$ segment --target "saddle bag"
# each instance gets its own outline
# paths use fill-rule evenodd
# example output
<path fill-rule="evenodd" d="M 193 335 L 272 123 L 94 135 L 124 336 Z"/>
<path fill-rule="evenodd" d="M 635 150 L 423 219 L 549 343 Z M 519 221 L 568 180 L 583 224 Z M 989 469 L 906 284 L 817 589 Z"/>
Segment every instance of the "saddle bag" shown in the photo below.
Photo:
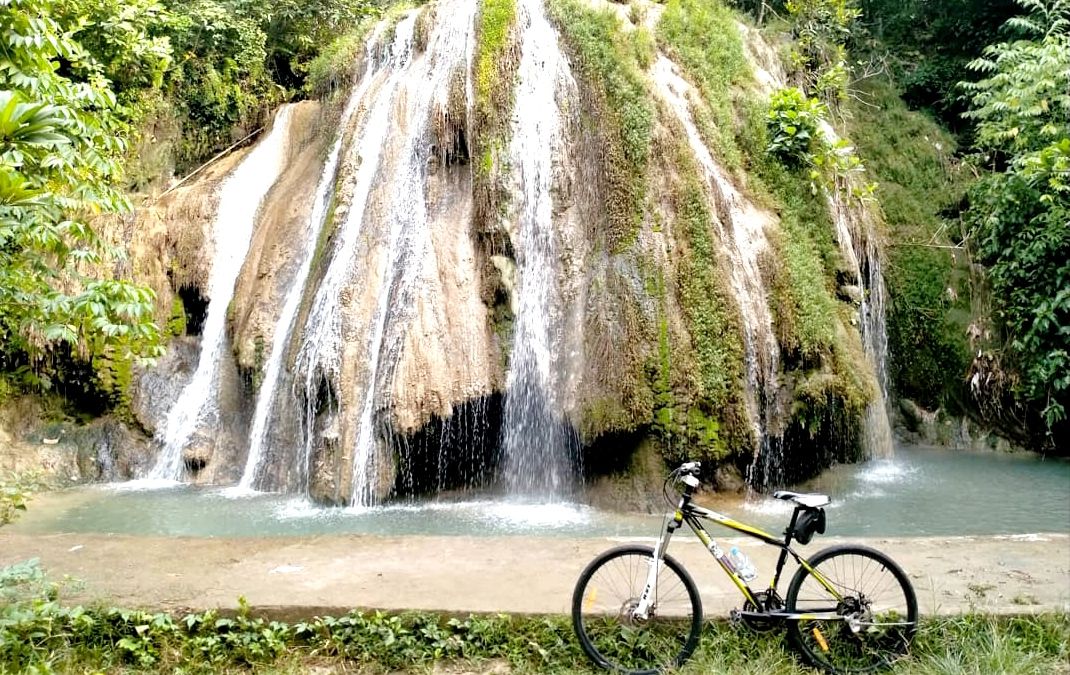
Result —
<path fill-rule="evenodd" d="M 813 509 L 803 509 L 798 515 L 793 532 L 793 538 L 800 544 L 805 545 L 809 543 L 815 533 L 824 534 L 826 527 L 826 520 L 824 508 L 815 508 Z"/>

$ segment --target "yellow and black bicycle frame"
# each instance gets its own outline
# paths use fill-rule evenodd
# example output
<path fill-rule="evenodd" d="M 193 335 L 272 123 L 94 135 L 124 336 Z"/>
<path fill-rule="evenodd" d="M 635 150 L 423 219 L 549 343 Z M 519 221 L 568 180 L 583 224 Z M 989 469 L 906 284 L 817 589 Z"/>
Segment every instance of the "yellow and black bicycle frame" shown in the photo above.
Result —
<path fill-rule="evenodd" d="M 702 520 L 708 520 L 735 531 L 760 540 L 766 544 L 778 547 L 780 552 L 774 575 L 769 585 L 770 592 L 776 592 L 784 566 L 789 555 L 804 568 L 839 602 L 843 600 L 842 593 L 790 546 L 799 514 L 803 507 L 796 506 L 791 521 L 782 539 L 759 528 L 742 523 L 720 513 L 692 504 L 693 486 L 687 485 L 675 512 L 670 519 L 657 547 L 658 554 L 663 556 L 673 535 L 685 522 L 737 587 L 746 600 L 754 607 L 762 608 L 755 593 L 726 560 L 722 550 L 703 526 Z M 798 613 L 758 611 L 753 615 L 779 620 L 842 619 L 835 606 L 824 610 L 802 614 Z"/>

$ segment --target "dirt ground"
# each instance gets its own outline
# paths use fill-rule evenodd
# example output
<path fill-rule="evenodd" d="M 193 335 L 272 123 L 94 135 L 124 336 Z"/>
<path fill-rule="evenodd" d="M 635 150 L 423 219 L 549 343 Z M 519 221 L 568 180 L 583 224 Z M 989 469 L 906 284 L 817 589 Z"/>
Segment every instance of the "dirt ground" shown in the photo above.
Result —
<path fill-rule="evenodd" d="M 73 577 L 62 597 L 66 603 L 100 602 L 131 608 L 174 610 L 236 607 L 239 595 L 263 613 L 288 619 L 346 612 L 352 608 L 419 609 L 458 612 L 568 613 L 573 584 L 586 563 L 603 550 L 633 539 L 439 536 L 392 537 L 344 535 L 284 538 L 172 538 L 74 534 L 37 535 L 0 531 L 0 566 L 36 557 L 52 578 Z M 1005 613 L 1070 610 L 1070 536 L 1063 534 L 982 537 L 818 539 L 803 549 L 808 556 L 833 543 L 861 542 L 889 553 L 911 576 L 923 612 L 930 614 L 958 613 L 974 609 Z M 707 616 L 720 617 L 739 604 L 738 594 L 697 540 L 676 539 L 669 552 L 684 563 L 700 587 Z M 751 540 L 721 540 L 722 545 L 740 545 L 764 575 L 774 567 L 776 550 Z"/>

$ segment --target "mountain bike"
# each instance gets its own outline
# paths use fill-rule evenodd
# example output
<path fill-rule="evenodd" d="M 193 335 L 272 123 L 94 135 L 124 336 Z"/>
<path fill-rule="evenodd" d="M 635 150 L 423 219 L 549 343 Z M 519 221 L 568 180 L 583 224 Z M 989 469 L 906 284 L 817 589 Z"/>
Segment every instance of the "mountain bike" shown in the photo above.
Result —
<path fill-rule="evenodd" d="M 826 521 L 824 509 L 831 501 L 826 495 L 778 491 L 772 497 L 795 504 L 790 522 L 782 538 L 691 503 L 699 484 L 699 462 L 688 462 L 675 469 L 665 481 L 665 497 L 676 510 L 666 517 L 666 526 L 655 546 L 625 545 L 607 551 L 588 564 L 578 579 L 572 599 L 572 624 L 583 650 L 594 663 L 603 668 L 636 675 L 666 672 L 683 665 L 699 644 L 703 620 L 701 597 L 694 581 L 681 564 L 666 552 L 674 533 L 686 523 L 743 595 L 743 607 L 732 611 L 729 619 L 757 631 L 785 629 L 790 643 L 810 664 L 831 673 L 865 672 L 882 669 L 907 654 L 917 628 L 918 611 L 915 593 L 906 573 L 884 553 L 862 545 L 841 545 L 825 548 L 806 560 L 791 547 L 792 541 L 807 545 L 815 533 L 824 534 Z M 775 571 L 768 587 L 757 591 L 749 585 L 755 574 L 748 562 L 725 552 L 703 527 L 705 519 L 781 549 Z M 777 588 L 789 555 L 799 565 L 782 598 Z M 683 485 L 677 502 L 669 493 L 670 485 Z"/>

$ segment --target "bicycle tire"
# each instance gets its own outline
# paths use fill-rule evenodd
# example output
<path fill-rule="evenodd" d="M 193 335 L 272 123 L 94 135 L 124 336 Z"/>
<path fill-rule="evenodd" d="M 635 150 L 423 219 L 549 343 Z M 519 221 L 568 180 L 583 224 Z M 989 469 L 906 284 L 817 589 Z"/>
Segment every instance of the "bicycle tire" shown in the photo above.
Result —
<path fill-rule="evenodd" d="M 915 592 L 905 572 L 884 553 L 865 546 L 841 545 L 823 549 L 808 560 L 808 564 L 840 592 L 843 600 L 838 600 L 804 567 L 800 566 L 791 580 L 785 599 L 786 610 L 791 613 L 804 613 L 835 609 L 845 619 L 827 620 L 793 620 L 787 627 L 789 642 L 811 665 L 830 673 L 870 672 L 886 668 L 908 653 L 917 628 L 918 612 Z"/>
<path fill-rule="evenodd" d="M 652 547 L 628 545 L 606 551 L 588 564 L 579 577 L 573 594 L 572 607 L 573 627 L 584 653 L 599 667 L 631 675 L 652 675 L 681 665 L 691 656 L 698 644 L 702 626 L 702 604 L 696 585 L 685 569 L 672 557 L 664 555 L 664 568 L 659 572 L 655 602 L 650 620 L 635 625 L 629 614 L 643 590 L 653 551 Z M 597 594 L 601 587 L 608 593 L 617 592 L 621 597 L 607 599 Z M 679 648 L 671 647 L 668 654 L 659 654 L 661 644 L 667 646 L 679 642 Z M 686 594 L 680 595 L 676 586 L 681 586 Z"/>

